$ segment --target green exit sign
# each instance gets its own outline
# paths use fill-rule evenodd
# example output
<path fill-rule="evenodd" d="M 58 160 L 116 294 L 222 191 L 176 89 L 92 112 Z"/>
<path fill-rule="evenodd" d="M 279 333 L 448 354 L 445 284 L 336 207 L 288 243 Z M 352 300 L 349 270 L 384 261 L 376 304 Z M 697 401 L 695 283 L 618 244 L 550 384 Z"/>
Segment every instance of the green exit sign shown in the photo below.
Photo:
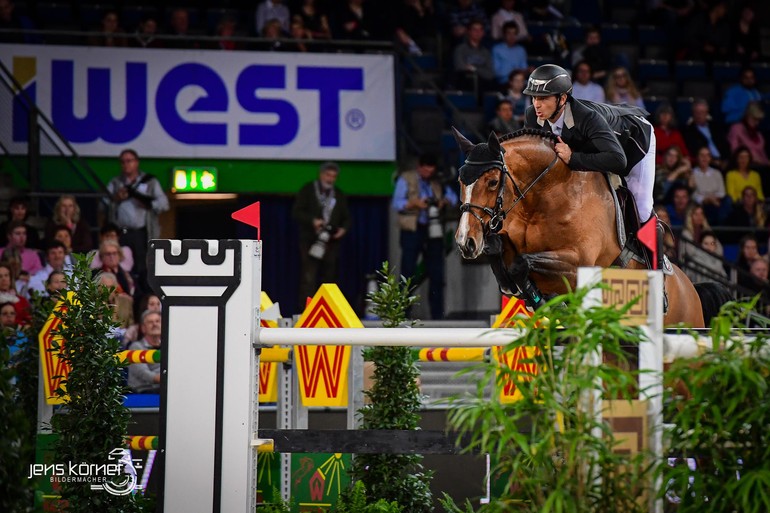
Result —
<path fill-rule="evenodd" d="M 216 168 L 210 167 L 175 167 L 172 171 L 172 192 L 216 192 L 218 184 L 218 173 Z"/>

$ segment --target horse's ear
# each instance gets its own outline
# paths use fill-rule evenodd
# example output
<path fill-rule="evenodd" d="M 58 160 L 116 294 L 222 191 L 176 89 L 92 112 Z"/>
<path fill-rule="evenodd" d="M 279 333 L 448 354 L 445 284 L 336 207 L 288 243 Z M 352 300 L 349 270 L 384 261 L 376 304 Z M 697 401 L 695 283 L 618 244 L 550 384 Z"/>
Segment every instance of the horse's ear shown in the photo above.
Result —
<path fill-rule="evenodd" d="M 500 154 L 500 143 L 496 134 L 494 131 L 491 131 L 488 140 L 488 147 L 489 151 L 495 154 Z"/>
<path fill-rule="evenodd" d="M 452 129 L 454 137 L 458 144 L 461 150 L 466 154 L 470 153 L 470 151 L 476 146 L 466 138 L 453 126 Z"/>

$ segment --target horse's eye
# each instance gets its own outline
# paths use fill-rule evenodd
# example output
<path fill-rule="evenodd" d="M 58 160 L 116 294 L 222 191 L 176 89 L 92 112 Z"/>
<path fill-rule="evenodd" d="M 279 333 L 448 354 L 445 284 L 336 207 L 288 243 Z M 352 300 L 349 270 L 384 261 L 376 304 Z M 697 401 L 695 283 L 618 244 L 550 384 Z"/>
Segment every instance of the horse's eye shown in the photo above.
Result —
<path fill-rule="evenodd" d="M 492 179 L 494 180 L 490 180 L 488 184 L 491 189 L 493 189 L 497 187 L 498 185 L 498 180 L 496 179 Z"/>

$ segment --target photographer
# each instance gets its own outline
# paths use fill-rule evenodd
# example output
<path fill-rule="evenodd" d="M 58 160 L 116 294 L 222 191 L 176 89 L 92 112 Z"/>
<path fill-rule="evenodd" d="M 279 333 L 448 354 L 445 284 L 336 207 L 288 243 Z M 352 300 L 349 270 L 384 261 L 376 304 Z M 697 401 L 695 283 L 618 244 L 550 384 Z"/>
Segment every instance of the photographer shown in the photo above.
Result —
<path fill-rule="evenodd" d="M 347 198 L 335 185 L 339 172 L 339 166 L 333 162 L 326 162 L 320 166 L 318 179 L 308 183 L 298 192 L 292 211 L 292 215 L 299 225 L 299 243 L 301 264 L 299 294 L 299 312 L 304 311 L 306 299 L 314 294 L 321 283 L 335 283 L 337 278 L 337 265 L 340 241 L 349 228 L 350 220 Z"/>
<path fill-rule="evenodd" d="M 437 161 L 435 155 L 424 154 L 419 157 L 417 169 L 403 172 L 397 180 L 391 206 L 398 212 L 400 231 L 400 243 L 402 251 L 401 274 L 407 278 L 414 276 L 419 255 L 422 254 L 429 283 L 429 302 L 432 319 L 442 319 L 444 311 L 444 235 L 443 217 L 447 207 L 457 205 L 458 199 L 455 192 L 441 181 L 437 174 Z"/>

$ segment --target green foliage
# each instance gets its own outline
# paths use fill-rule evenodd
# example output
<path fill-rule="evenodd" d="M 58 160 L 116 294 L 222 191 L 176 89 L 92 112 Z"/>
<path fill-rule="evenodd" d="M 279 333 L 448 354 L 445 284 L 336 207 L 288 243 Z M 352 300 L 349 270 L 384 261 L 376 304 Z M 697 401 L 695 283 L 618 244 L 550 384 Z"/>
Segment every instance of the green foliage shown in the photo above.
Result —
<path fill-rule="evenodd" d="M 531 347 L 536 348 L 535 355 L 512 368 L 504 366 L 495 382 L 497 391 L 492 397 L 498 397 L 507 380 L 515 383 L 522 395 L 521 401 L 505 404 L 489 399 L 483 390 L 499 368 L 494 361 L 481 365 L 487 376 L 479 383 L 477 397 L 455 400 L 449 415 L 449 423 L 460 435 L 470 438 L 470 444 L 465 446 L 466 452 L 489 453 L 493 463 L 492 476 L 505 492 L 480 510 L 486 512 L 518 511 L 535 513 L 556 512 L 592 513 L 639 512 L 648 510 L 639 498 L 648 483 L 651 469 L 647 455 L 627 456 L 613 451 L 617 444 L 608 426 L 596 418 L 594 397 L 630 399 L 636 388 L 636 373 L 619 369 L 628 363 L 621 344 L 636 344 L 645 337 L 640 329 L 621 325 L 621 320 L 631 304 L 622 309 L 584 308 L 582 303 L 589 290 L 579 290 L 550 300 L 527 322 L 522 336 L 505 347 L 506 351 Z M 620 366 L 597 362 L 600 348 L 607 359 L 618 361 Z M 445 508 L 455 513 L 461 510 L 445 495 Z M 537 364 L 538 373 L 532 373 L 532 363 Z"/>
<path fill-rule="evenodd" d="M 290 501 L 286 501 L 282 498 L 280 490 L 274 487 L 272 496 L 276 502 L 268 503 L 264 503 L 256 508 L 257 513 L 291 513 L 292 510 Z"/>
<path fill-rule="evenodd" d="M 404 509 L 395 501 L 389 502 L 383 499 L 373 503 L 368 503 L 365 484 L 361 481 L 357 481 L 352 487 L 346 490 L 340 495 L 333 513 L 401 513 Z"/>
<path fill-rule="evenodd" d="M 0 331 L 0 431 L 2 438 L 0 445 L 0 511 L 17 512 L 22 513 L 31 510 L 33 503 L 33 493 L 34 481 L 29 479 L 30 451 L 34 459 L 34 441 L 35 429 L 33 421 L 37 416 L 28 417 L 18 403 L 18 389 L 12 381 L 18 377 L 17 352 L 11 361 L 9 347 L 16 345 L 26 345 L 26 336 L 21 332 L 6 328 Z"/>
<path fill-rule="evenodd" d="M 419 370 L 409 347 L 375 347 L 365 351 L 365 358 L 374 362 L 373 387 L 364 393 L 372 402 L 359 410 L 364 429 L 396 429 L 417 430 L 420 417 L 421 397 L 417 381 Z M 386 503 L 395 502 L 411 513 L 432 512 L 432 497 L 430 491 L 430 474 L 423 471 L 421 455 L 372 455 L 356 455 L 350 476 L 363 482 L 369 492 L 369 502 L 383 499 Z M 411 279 L 391 275 L 387 261 L 378 273 L 381 281 L 379 288 L 368 296 L 374 307 L 374 311 L 383 321 L 384 327 L 397 327 L 406 320 L 406 312 L 418 299 L 412 294 Z"/>
<path fill-rule="evenodd" d="M 462 509 L 456 505 L 451 497 L 447 494 L 443 492 L 443 498 L 438 500 L 447 513 L 474 513 L 474 509 L 472 505 L 467 498 L 463 505 L 465 509 Z"/>
<path fill-rule="evenodd" d="M 108 300 L 111 291 L 101 286 L 93 279 L 88 259 L 77 254 L 73 273 L 67 277 L 68 290 L 74 291 L 74 298 L 65 299 L 65 307 L 57 314 L 63 321 L 57 332 L 63 339 L 60 357 L 70 365 L 70 372 L 65 381 L 67 399 L 64 408 L 52 418 L 53 432 L 59 435 L 55 448 L 57 462 L 87 463 L 101 465 L 109 463 L 109 454 L 113 449 L 125 447 L 127 426 L 131 415 L 122 404 L 125 391 L 123 371 L 124 365 L 117 356 L 119 341 L 109 335 L 115 324 L 112 320 L 112 308 Z M 64 481 L 61 486 L 62 499 L 69 501 L 68 513 L 91 513 L 97 511 L 105 513 L 127 513 L 141 511 L 143 501 L 140 495 L 116 496 L 103 490 L 91 490 L 88 483 Z M 55 392 L 61 397 L 66 393 L 60 389 Z"/>
<path fill-rule="evenodd" d="M 681 513 L 741 512 L 756 513 L 770 511 L 770 357 L 766 335 L 759 335 L 753 340 L 744 340 L 745 332 L 731 328 L 739 325 L 745 313 L 752 308 L 752 304 L 728 304 L 712 324 L 710 350 L 697 358 L 676 360 L 668 370 L 666 382 L 672 385 L 672 400 L 666 404 L 665 414 L 674 426 L 667 435 L 671 453 L 686 458 L 695 458 L 698 469 L 693 473 L 684 463 L 671 467 L 661 467 L 662 477 L 669 493 L 682 499 L 677 511 Z"/>

